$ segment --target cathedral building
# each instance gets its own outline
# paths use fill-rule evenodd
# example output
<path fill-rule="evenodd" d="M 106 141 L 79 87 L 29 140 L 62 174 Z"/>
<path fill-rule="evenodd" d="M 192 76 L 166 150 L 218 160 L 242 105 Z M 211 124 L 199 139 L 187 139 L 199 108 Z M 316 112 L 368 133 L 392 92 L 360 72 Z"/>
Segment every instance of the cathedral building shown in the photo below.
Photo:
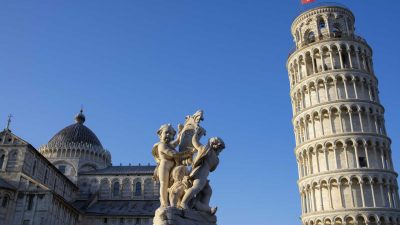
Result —
<path fill-rule="evenodd" d="M 85 117 L 81 111 L 75 118 L 75 123 L 66 127 L 60 131 L 46 144 L 37 150 L 26 141 L 11 132 L 8 125 L 0 134 L 0 225 L 104 225 L 108 224 L 121 225 L 151 225 L 155 210 L 159 207 L 159 184 L 153 181 L 152 177 L 155 167 L 150 165 L 140 166 L 112 166 L 110 152 L 104 149 L 100 141 L 92 131 L 84 125 Z"/>
<path fill-rule="evenodd" d="M 319 5 L 319 6 L 301 13 L 292 24 L 291 30 L 295 43 L 295 48 L 290 54 L 287 62 L 290 84 L 290 94 L 293 110 L 293 124 L 296 142 L 295 153 L 298 165 L 299 178 L 298 185 L 301 198 L 302 214 L 301 219 L 303 225 L 340 225 L 344 224 L 375 225 L 400 224 L 400 205 L 398 191 L 397 174 L 394 170 L 391 155 L 391 141 L 386 133 L 383 107 L 379 101 L 378 82 L 374 69 L 372 58 L 372 49 L 364 39 L 355 33 L 355 18 L 352 12 L 343 5 Z"/>

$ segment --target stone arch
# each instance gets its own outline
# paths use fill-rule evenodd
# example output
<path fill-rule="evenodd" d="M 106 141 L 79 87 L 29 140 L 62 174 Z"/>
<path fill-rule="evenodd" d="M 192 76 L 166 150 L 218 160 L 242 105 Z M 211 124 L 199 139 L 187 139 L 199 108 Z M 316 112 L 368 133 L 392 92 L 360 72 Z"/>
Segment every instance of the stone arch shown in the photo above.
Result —
<path fill-rule="evenodd" d="M 153 198 L 154 196 L 154 184 L 152 179 L 150 178 L 146 178 L 144 181 L 144 197 L 147 198 Z"/>
<path fill-rule="evenodd" d="M 87 162 L 89 163 L 84 163 L 84 164 L 80 166 L 79 171 L 80 172 L 85 172 L 95 170 L 97 169 L 97 165 L 94 163 L 93 163 Z"/>
<path fill-rule="evenodd" d="M 340 182 L 342 190 L 342 194 L 341 199 L 342 197 L 342 203 L 344 208 L 351 208 L 353 205 L 352 201 L 351 192 L 350 184 L 348 178 L 344 177 L 343 176 L 340 180 Z"/>
<path fill-rule="evenodd" d="M 333 63 L 333 68 L 331 69 L 339 69 L 341 68 L 340 63 L 339 47 L 335 44 L 334 44 L 332 45 L 331 46 L 331 59 Z"/>
<path fill-rule="evenodd" d="M 326 46 L 324 46 L 321 48 L 322 54 L 323 68 L 325 71 L 328 70 L 332 70 L 333 67 L 330 55 L 330 47 Z"/>
<path fill-rule="evenodd" d="M 107 178 L 103 178 L 100 183 L 100 197 L 104 199 L 110 198 L 111 194 L 111 189 L 110 180 Z"/>
<path fill-rule="evenodd" d="M 363 207 L 363 197 L 361 191 L 361 184 L 360 180 L 362 180 L 357 176 L 353 176 L 349 179 L 351 179 L 351 183 L 350 181 L 351 187 L 351 191 L 353 199 L 354 205 L 354 207 Z"/>
<path fill-rule="evenodd" d="M 64 175 L 71 176 L 75 176 L 77 175 L 76 171 L 77 171 L 75 166 L 69 161 L 65 160 L 58 160 L 53 162 L 53 165 L 59 169 L 59 166 L 64 166 L 66 167 L 64 173 L 65 171 Z M 62 171 L 60 170 L 60 172 L 64 172 Z"/>
<path fill-rule="evenodd" d="M 0 149 L 0 171 L 4 169 L 6 167 L 8 154 L 7 153 L 4 149 Z"/>
<path fill-rule="evenodd" d="M 334 220 L 334 225 L 343 225 L 343 223 L 342 220 L 343 222 L 342 218 L 338 217 L 335 217 Z"/>
<path fill-rule="evenodd" d="M 130 179 L 128 178 L 124 178 L 122 181 L 121 195 L 124 199 L 131 198 L 132 194 L 132 183 Z"/>
<path fill-rule="evenodd" d="M 377 215 L 371 214 L 368 216 L 368 221 L 370 225 L 377 225 L 378 221 L 378 219 Z"/>
<path fill-rule="evenodd" d="M 121 189 L 121 184 L 119 179 L 117 178 L 113 178 L 111 182 L 112 188 L 111 186 L 112 192 L 112 197 L 117 198 L 115 197 L 120 197 Z"/>
<path fill-rule="evenodd" d="M 142 197 L 143 193 L 143 184 L 141 179 L 139 178 L 135 178 L 133 181 L 132 185 L 134 186 L 132 186 L 133 192 L 133 197 L 139 198 L 137 197 Z"/>
<path fill-rule="evenodd" d="M 99 190 L 99 180 L 96 178 L 92 178 L 90 181 L 90 190 L 89 190 L 91 194 L 97 193 Z"/>
<path fill-rule="evenodd" d="M 305 44 L 309 44 L 315 42 L 316 40 L 316 36 L 314 32 L 310 29 L 309 29 L 305 31 L 304 34 L 303 40 L 305 40 Z"/>
<path fill-rule="evenodd" d="M 6 166 L 6 171 L 14 171 L 16 168 L 18 164 L 19 152 L 17 149 L 12 149 L 14 150 L 9 151 L 8 156 L 8 160 Z"/>

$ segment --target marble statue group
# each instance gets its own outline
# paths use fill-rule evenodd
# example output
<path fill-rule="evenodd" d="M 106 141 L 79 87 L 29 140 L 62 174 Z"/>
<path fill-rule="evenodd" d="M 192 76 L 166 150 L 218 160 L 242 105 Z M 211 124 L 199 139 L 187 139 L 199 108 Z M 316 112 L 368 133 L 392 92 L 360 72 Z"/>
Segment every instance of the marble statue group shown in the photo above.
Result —
<path fill-rule="evenodd" d="M 225 147 L 223 140 L 218 137 L 209 138 L 206 144 L 201 144 L 200 139 L 206 135 L 206 130 L 200 126 L 200 122 L 204 120 L 203 111 L 199 110 L 194 114 L 186 117 L 184 125 L 178 124 L 178 134 L 170 124 L 164 124 L 158 129 L 157 134 L 160 141 L 153 146 L 152 153 L 157 163 L 157 166 L 154 172 L 154 179 L 160 182 L 160 210 L 170 209 L 184 211 L 201 212 L 203 216 L 212 216 L 216 213 L 217 207 L 209 207 L 212 191 L 208 177 L 209 173 L 214 171 L 217 167 L 219 163 L 219 155 Z M 174 223 L 161 223 L 164 224 L 181 224 L 175 221 Z M 156 213 L 155 221 L 159 220 Z"/>

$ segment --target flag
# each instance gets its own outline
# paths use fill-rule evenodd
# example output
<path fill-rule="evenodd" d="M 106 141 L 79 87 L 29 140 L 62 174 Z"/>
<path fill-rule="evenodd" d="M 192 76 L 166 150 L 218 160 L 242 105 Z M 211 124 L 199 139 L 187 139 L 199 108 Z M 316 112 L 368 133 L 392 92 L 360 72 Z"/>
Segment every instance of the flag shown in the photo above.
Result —
<path fill-rule="evenodd" d="M 306 4 L 314 2 L 316 0 L 301 0 L 301 2 L 302 4 Z"/>

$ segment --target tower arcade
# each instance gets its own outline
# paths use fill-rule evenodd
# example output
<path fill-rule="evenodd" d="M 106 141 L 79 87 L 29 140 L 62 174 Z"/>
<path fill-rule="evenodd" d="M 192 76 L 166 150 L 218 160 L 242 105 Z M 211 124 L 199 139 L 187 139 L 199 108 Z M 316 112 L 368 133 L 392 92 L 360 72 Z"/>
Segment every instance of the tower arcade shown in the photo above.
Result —
<path fill-rule="evenodd" d="M 378 94 L 378 81 L 374 72 L 372 60 L 372 49 L 363 38 L 356 35 L 354 26 L 355 18 L 352 12 L 344 6 L 334 5 L 322 5 L 302 13 L 294 20 L 291 29 L 296 48 L 290 53 L 287 62 L 290 84 L 290 94 L 293 110 L 293 124 L 296 142 L 295 152 L 298 166 L 299 177 L 298 184 L 302 207 L 302 225 L 338 224 L 347 224 L 369 225 L 384 224 L 400 224 L 400 217 L 397 174 L 394 170 L 391 157 L 391 141 L 386 134 L 384 118 L 384 109 L 380 102 Z"/>

